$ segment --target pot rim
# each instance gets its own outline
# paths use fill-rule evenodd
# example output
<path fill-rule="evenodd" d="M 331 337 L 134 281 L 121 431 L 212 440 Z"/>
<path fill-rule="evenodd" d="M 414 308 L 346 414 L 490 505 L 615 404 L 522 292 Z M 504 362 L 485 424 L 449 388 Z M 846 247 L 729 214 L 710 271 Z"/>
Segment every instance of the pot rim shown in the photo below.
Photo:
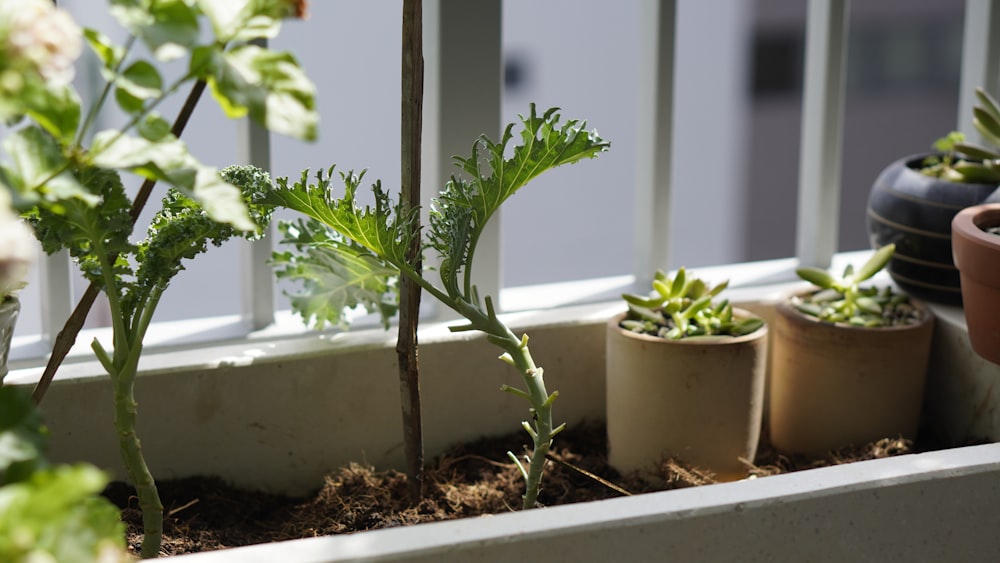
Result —
<path fill-rule="evenodd" d="M 628 311 L 616 314 L 607 321 L 608 330 L 615 330 L 624 337 L 638 340 L 666 345 L 681 345 L 685 346 L 704 345 L 713 345 L 718 346 L 722 345 L 737 344 L 754 341 L 764 338 L 768 332 L 768 325 L 766 321 L 760 328 L 750 334 L 739 336 L 716 335 L 685 338 L 677 340 L 662 338 L 646 334 L 633 332 L 619 326 L 620 321 L 624 319 Z M 741 318 L 762 318 L 745 309 L 734 307 L 733 311 L 735 315 Z"/>
<path fill-rule="evenodd" d="M 865 327 L 852 325 L 844 323 L 831 323 L 801 312 L 791 304 L 791 298 L 815 292 L 814 287 L 803 290 L 794 290 L 787 293 L 775 304 L 777 313 L 795 321 L 800 325 L 805 324 L 839 329 L 861 333 L 882 333 L 901 332 L 909 330 L 918 330 L 934 321 L 934 316 L 929 307 L 922 301 L 904 292 L 894 289 L 906 295 L 912 305 L 922 313 L 922 319 L 917 323 L 902 325 L 874 327 Z"/>
<path fill-rule="evenodd" d="M 957 213 L 952 222 L 952 228 L 954 233 L 978 245 L 989 247 L 1000 247 L 1000 236 L 985 232 L 983 228 L 1000 226 L 1000 203 L 991 203 L 968 207 Z"/>

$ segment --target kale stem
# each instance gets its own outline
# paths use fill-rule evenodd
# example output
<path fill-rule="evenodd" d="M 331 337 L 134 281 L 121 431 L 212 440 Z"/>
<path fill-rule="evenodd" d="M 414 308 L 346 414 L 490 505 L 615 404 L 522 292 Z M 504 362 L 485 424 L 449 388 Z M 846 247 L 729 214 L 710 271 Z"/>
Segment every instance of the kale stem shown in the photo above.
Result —
<path fill-rule="evenodd" d="M 523 509 L 530 509 L 536 506 L 547 454 L 553 442 L 553 438 L 558 431 L 553 424 L 551 407 L 554 397 L 548 394 L 545 387 L 542 368 L 535 366 L 525 339 L 519 339 L 499 320 L 493 317 L 493 331 L 494 341 L 507 353 L 524 381 L 531 406 L 533 435 L 533 450 L 527 470 L 526 486 L 523 498 Z M 506 333 L 502 337 L 497 333 Z"/>
<path fill-rule="evenodd" d="M 138 497 L 143 521 L 143 539 L 141 556 L 145 559 L 158 557 L 162 534 L 163 508 L 155 482 L 142 454 L 141 445 L 135 427 L 137 404 L 134 398 L 134 386 L 141 344 L 135 352 L 115 348 L 114 353 L 116 366 L 123 356 L 125 360 L 114 377 L 114 424 L 119 436 L 119 445 L 124 465 Z"/>

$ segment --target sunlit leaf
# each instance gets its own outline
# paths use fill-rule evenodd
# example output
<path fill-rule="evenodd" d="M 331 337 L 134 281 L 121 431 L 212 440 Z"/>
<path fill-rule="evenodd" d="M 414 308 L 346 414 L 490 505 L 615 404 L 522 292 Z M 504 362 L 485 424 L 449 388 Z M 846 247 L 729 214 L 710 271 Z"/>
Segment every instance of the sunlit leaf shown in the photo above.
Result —
<path fill-rule="evenodd" d="M 831 288 L 835 280 L 834 280 L 833 276 L 826 271 L 815 267 L 804 267 L 796 269 L 796 274 L 802 279 L 824 289 Z"/>
<path fill-rule="evenodd" d="M 284 243 L 294 244 L 298 252 L 275 252 L 272 258 L 277 277 L 297 281 L 303 286 L 300 291 L 289 294 L 293 309 L 308 323 L 322 329 L 327 323 L 342 327 L 348 324 L 348 312 L 360 306 L 369 312 L 377 313 L 386 327 L 398 308 L 398 269 L 387 264 L 363 247 L 351 243 L 316 220 L 311 219 L 292 223 L 282 223 L 279 228 L 284 236 Z"/>
<path fill-rule="evenodd" d="M 306 140 L 316 139 L 318 115 L 315 109 L 315 88 L 290 53 L 280 53 L 254 45 L 243 45 L 215 56 L 211 63 L 212 74 L 207 78 L 212 93 L 229 117 L 239 117 L 246 114 L 271 131 Z"/>
<path fill-rule="evenodd" d="M 3 182 L 29 201 L 39 195 L 46 200 L 53 201 L 73 198 L 78 199 L 88 205 L 95 205 L 101 200 L 94 195 L 69 172 L 69 165 L 62 154 L 59 144 L 54 138 L 37 127 L 26 127 L 6 137 L 2 144 L 4 150 L 11 158 L 12 166 L 4 168 Z"/>

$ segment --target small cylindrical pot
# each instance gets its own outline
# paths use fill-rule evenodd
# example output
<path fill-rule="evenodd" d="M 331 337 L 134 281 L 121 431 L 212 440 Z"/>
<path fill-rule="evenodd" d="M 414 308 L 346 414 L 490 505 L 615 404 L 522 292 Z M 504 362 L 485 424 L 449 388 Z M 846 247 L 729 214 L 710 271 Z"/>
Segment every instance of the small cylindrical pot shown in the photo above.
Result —
<path fill-rule="evenodd" d="M 867 219 L 870 241 L 873 248 L 880 248 L 889 244 L 895 244 L 896 250 L 887 270 L 895 282 L 909 293 L 931 301 L 946 303 L 957 303 L 961 301 L 960 276 L 953 263 L 951 241 L 951 220 L 960 210 L 1000 196 L 996 184 L 978 184 L 953 182 L 925 175 L 918 171 L 923 161 L 934 153 L 928 153 L 901 158 L 885 168 L 873 183 L 867 206 Z"/>
<path fill-rule="evenodd" d="M 952 225 L 952 239 L 955 264 L 960 272 L 965 317 L 971 346 L 977 354 L 994 363 L 1000 363 L 1000 235 L 983 230 L 1000 226 L 1000 204 L 985 204 L 964 209 L 954 219 Z"/>
<path fill-rule="evenodd" d="M 888 437 L 914 439 L 917 433 L 923 400 L 933 327 L 933 318 L 926 306 L 914 300 L 913 304 L 923 313 L 923 320 L 915 325 L 869 328 L 822 322 L 795 309 L 787 298 L 778 302 L 772 328 L 769 416 L 770 441 L 781 453 L 820 456 L 832 450 L 866 443 Z"/>
<path fill-rule="evenodd" d="M 18 298 L 13 296 L 6 296 L 0 303 L 0 385 L 8 372 L 7 362 L 13 334 L 20 308 L 20 303 Z"/>
<path fill-rule="evenodd" d="M 623 314 L 611 319 L 607 325 L 607 424 L 610 464 L 622 473 L 636 472 L 655 474 L 655 465 L 668 456 L 712 472 L 721 480 L 733 480 L 747 477 L 747 464 L 741 460 L 753 461 L 759 441 L 763 406 L 767 347 L 767 328 L 763 327 L 752 334 L 738 337 L 716 336 L 671 340 L 635 333 L 619 327 Z M 735 310 L 736 316 L 751 316 L 747 311 Z"/>

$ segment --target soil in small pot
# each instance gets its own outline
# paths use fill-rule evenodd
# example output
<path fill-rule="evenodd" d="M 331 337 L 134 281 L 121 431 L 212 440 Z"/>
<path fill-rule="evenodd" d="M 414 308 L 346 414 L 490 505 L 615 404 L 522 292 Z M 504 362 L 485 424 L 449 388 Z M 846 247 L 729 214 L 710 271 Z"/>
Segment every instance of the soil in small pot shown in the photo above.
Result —
<path fill-rule="evenodd" d="M 486 439 L 450 449 L 427 469 L 425 500 L 413 507 L 407 500 L 406 476 L 396 471 L 378 471 L 354 463 L 327 477 L 324 485 L 312 496 L 297 498 L 235 488 L 214 477 L 199 477 L 159 481 L 158 486 L 165 510 L 161 556 L 200 552 L 261 543 L 336 534 L 513 511 L 519 509 L 523 483 L 514 465 L 505 457 L 505 451 L 520 451 L 526 441 L 522 432 L 503 437 Z M 558 437 L 544 480 L 540 501 L 547 506 L 610 498 L 653 491 L 711 484 L 716 482 L 711 474 L 672 459 L 663 460 L 659 468 L 663 482 L 654 484 L 635 476 L 621 476 L 606 464 L 606 431 L 603 424 L 588 423 L 569 428 Z M 888 439 L 833 453 L 822 459 L 791 458 L 779 455 L 764 441 L 750 470 L 751 478 L 915 452 L 914 446 L 907 440 Z M 130 550 L 137 555 L 141 544 L 141 517 L 132 488 L 121 483 L 112 483 L 104 494 L 123 509 Z"/>

